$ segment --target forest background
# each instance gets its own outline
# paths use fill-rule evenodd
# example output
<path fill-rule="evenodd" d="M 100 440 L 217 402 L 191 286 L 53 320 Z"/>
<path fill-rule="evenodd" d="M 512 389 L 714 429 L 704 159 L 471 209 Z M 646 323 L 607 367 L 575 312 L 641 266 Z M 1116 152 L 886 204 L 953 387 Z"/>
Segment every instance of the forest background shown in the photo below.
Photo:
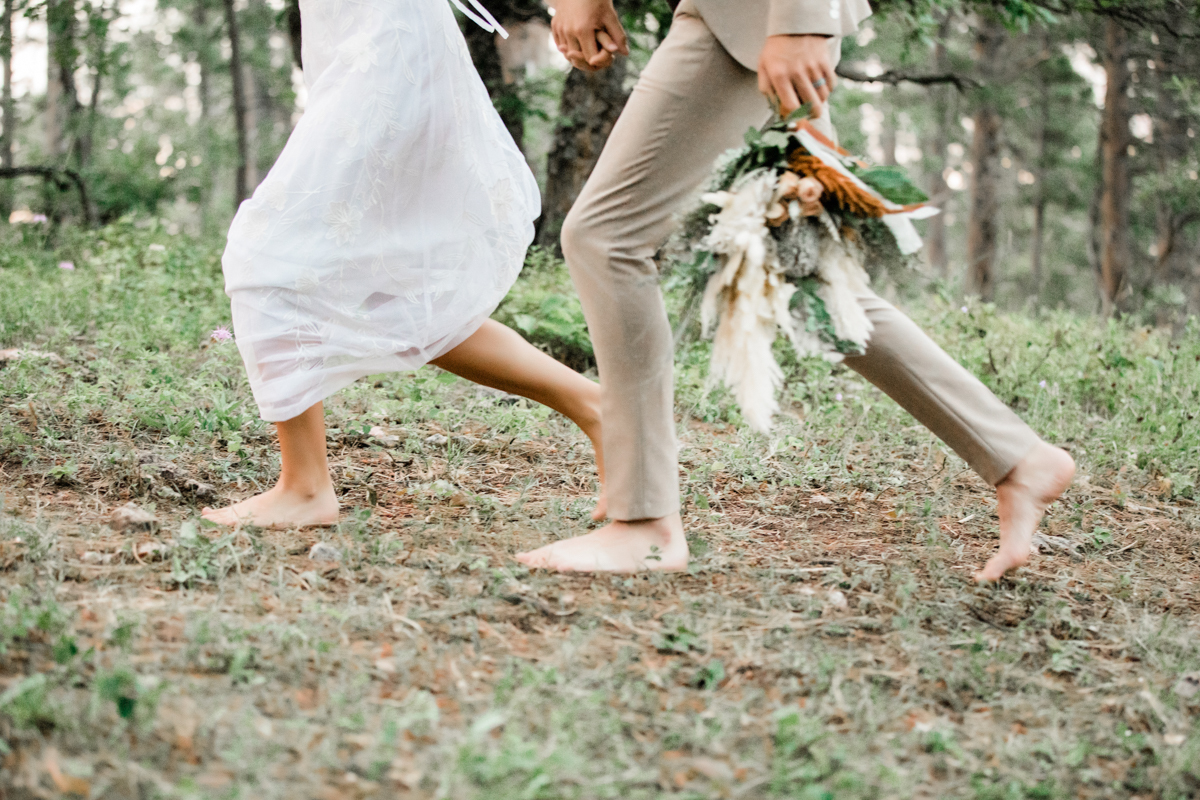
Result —
<path fill-rule="evenodd" d="M 835 95 L 834 113 L 844 145 L 881 163 L 905 165 L 946 213 L 926 225 L 928 276 L 951 294 L 973 294 L 1006 308 L 1039 307 L 1137 314 L 1150 325 L 1176 324 L 1200 308 L 1200 159 L 1196 137 L 1200 107 L 1194 5 L 1178 0 L 1127 3 L 1072 0 L 1013 0 L 967 3 L 938 0 L 877 3 L 876 16 L 844 45 L 843 88 Z M 237 204 L 265 176 L 304 106 L 301 33 L 297 0 L 182 1 L 5 0 L 0 47 L 4 73 L 0 213 L 18 223 L 44 213 L 52 222 L 109 222 L 129 213 L 162 216 L 173 232 L 220 234 Z M 669 28 L 671 14 L 664 0 L 623 0 L 617 4 L 636 44 L 633 57 L 598 75 L 570 71 L 548 44 L 551 9 L 537 0 L 501 0 L 490 5 L 513 35 L 507 42 L 472 25 L 463 25 L 473 58 L 506 124 L 540 179 L 545 206 L 537 242 L 554 250 L 560 222 L 585 180 L 642 65 Z"/>

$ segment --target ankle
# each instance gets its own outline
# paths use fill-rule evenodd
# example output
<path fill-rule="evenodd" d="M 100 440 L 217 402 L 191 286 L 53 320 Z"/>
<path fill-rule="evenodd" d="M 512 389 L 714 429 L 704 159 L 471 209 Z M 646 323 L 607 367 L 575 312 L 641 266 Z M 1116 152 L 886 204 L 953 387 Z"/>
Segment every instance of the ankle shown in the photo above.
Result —
<path fill-rule="evenodd" d="M 332 481 L 326 475 L 323 480 L 313 477 L 303 477 L 281 476 L 278 485 L 281 490 L 290 495 L 296 496 L 306 501 L 314 500 L 333 493 Z"/>

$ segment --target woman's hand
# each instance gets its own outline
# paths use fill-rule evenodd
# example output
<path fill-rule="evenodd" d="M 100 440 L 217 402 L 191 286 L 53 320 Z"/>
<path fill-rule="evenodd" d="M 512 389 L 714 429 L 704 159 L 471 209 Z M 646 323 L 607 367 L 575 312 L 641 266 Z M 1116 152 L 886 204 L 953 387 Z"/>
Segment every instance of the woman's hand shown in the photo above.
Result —
<path fill-rule="evenodd" d="M 554 40 L 559 50 L 576 69 L 593 72 L 610 67 L 616 54 L 629 55 L 627 38 L 611 0 L 558 0 L 551 26 Z"/>
<path fill-rule="evenodd" d="M 778 104 L 780 114 L 786 117 L 806 102 L 813 105 L 812 117 L 820 116 L 823 106 L 837 82 L 829 54 L 828 37 L 819 35 L 777 35 L 768 37 L 760 57 L 758 72 L 759 91 Z"/>

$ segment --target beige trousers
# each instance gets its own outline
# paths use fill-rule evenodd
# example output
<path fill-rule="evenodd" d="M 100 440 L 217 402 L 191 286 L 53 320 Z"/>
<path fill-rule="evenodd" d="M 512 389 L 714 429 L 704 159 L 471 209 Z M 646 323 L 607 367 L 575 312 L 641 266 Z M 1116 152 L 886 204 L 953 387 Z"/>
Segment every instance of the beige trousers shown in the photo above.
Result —
<path fill-rule="evenodd" d="M 562 227 L 563 250 L 582 303 L 596 352 L 602 388 L 603 435 L 610 517 L 619 520 L 658 519 L 680 508 L 673 396 L 673 339 L 660 291 L 655 254 L 669 236 L 677 215 L 710 173 L 714 161 L 723 151 L 740 145 L 745 130 L 768 119 L 769 107 L 757 88 L 756 74 L 737 63 L 722 47 L 689 0 L 683 0 L 668 35 L 643 72 L 590 177 Z M 875 327 L 866 354 L 845 362 L 899 403 L 958 453 L 989 483 L 996 485 L 1039 440 L 1035 433 L 1004 404 L 890 304 L 872 293 L 859 298 Z"/>

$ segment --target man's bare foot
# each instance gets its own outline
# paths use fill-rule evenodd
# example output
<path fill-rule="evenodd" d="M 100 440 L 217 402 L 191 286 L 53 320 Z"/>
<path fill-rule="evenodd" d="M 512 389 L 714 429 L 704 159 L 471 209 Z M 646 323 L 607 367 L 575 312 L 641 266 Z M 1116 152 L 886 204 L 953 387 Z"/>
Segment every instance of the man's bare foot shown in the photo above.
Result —
<path fill-rule="evenodd" d="M 585 535 L 556 542 L 533 551 L 516 555 L 516 559 L 527 566 L 564 572 L 631 573 L 650 571 L 681 571 L 687 569 L 689 552 L 680 516 L 676 513 L 664 518 L 629 522 L 615 521 L 601 529 Z"/>
<path fill-rule="evenodd" d="M 228 507 L 216 510 L 207 507 L 202 510 L 202 518 L 225 526 L 251 525 L 264 528 L 283 529 L 336 525 L 339 517 L 339 505 L 333 487 L 329 486 L 317 491 L 299 491 L 278 485 L 269 491 Z"/>
<path fill-rule="evenodd" d="M 975 576 L 977 582 L 998 581 L 1011 569 L 1024 565 L 1028 560 L 1032 547 L 1032 538 L 1048 506 L 1062 495 L 1071 482 L 1075 472 L 1075 465 L 1070 455 L 1063 450 L 1041 442 L 996 486 L 1001 540 L 999 550 Z"/>

